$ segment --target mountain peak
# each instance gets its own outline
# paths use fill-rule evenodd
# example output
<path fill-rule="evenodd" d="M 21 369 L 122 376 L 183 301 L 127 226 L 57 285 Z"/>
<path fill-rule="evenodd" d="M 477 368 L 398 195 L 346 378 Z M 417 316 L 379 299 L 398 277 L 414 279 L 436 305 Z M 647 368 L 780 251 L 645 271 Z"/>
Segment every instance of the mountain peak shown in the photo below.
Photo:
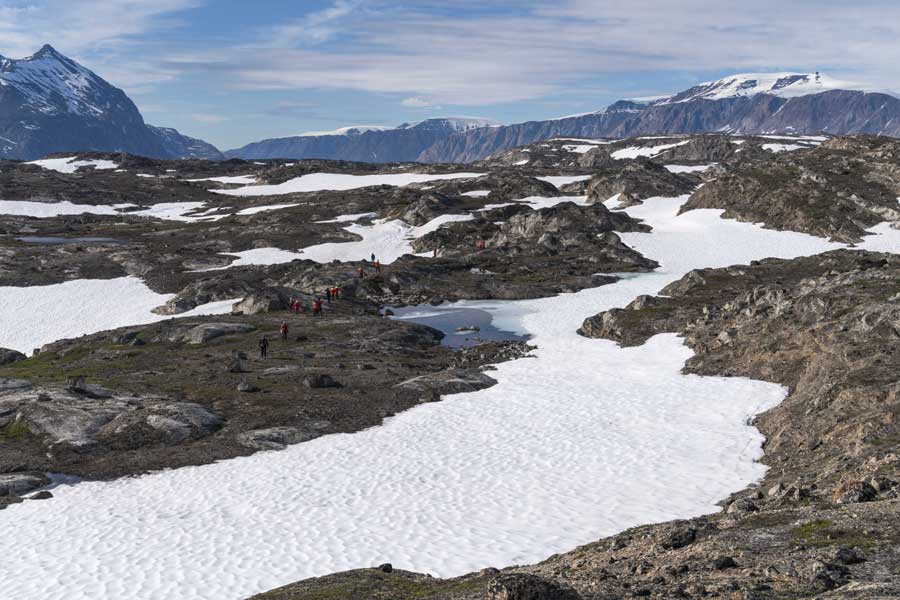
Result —
<path fill-rule="evenodd" d="M 30 57 L 31 59 L 54 58 L 66 58 L 62 54 L 57 51 L 54 47 L 49 44 L 44 44 L 39 50 Z"/>

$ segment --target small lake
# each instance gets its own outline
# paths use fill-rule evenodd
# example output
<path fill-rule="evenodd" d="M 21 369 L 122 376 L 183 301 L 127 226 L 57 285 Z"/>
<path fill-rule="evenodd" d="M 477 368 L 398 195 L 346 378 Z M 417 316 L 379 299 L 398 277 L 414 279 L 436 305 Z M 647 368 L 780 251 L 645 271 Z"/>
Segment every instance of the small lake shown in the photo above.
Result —
<path fill-rule="evenodd" d="M 81 243 L 96 244 L 102 244 L 125 245 L 129 243 L 128 241 L 111 238 L 101 237 L 70 237 L 48 236 L 25 236 L 15 238 L 23 242 L 33 244 L 53 245 L 62 244 L 77 244 Z"/>
<path fill-rule="evenodd" d="M 426 304 L 422 305 L 397 308 L 390 308 L 396 314 L 391 318 L 419 323 L 442 331 L 445 335 L 442 341 L 442 345 L 455 348 L 475 346 L 487 342 L 512 341 L 527 341 L 529 337 L 512 332 L 500 329 L 493 325 L 493 318 L 490 312 L 483 309 L 450 305 L 446 306 L 434 306 Z M 460 328 L 477 328 L 478 330 L 457 331 Z"/>

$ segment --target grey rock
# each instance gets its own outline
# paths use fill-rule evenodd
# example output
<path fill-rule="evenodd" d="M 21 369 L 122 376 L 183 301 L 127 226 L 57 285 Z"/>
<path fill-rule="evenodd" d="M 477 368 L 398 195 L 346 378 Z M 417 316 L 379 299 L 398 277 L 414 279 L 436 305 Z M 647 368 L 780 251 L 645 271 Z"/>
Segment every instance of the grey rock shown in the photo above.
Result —
<path fill-rule="evenodd" d="M 46 477 L 32 474 L 17 474 L 0 474 L 0 496 L 21 495 L 46 485 L 50 482 Z"/>
<path fill-rule="evenodd" d="M 329 388 L 338 388 L 343 386 L 329 375 L 325 374 L 314 374 L 316 375 L 311 375 L 304 378 L 303 383 L 306 387 L 314 389 Z"/>
<path fill-rule="evenodd" d="M 289 445 L 305 442 L 321 436 L 330 425 L 329 421 L 322 420 L 313 422 L 302 428 L 296 427 L 275 427 L 244 432 L 237 436 L 238 442 L 243 445 L 258 450 L 273 450 L 282 449 Z"/>
<path fill-rule="evenodd" d="M 870 501 L 875 499 L 877 495 L 877 491 L 869 483 L 860 481 L 841 482 L 836 488 L 833 497 L 834 502 L 838 504 L 846 504 L 864 502 Z"/>
<path fill-rule="evenodd" d="M 48 388 L 20 389 L 0 395 L 0 414 L 12 414 L 54 452 L 69 451 L 78 452 L 101 447 L 120 448 L 133 448 L 151 444 L 173 445 L 187 440 L 205 436 L 219 429 L 224 420 L 201 405 L 162 399 L 119 395 L 115 394 L 98 397 L 60 388 Z"/>
<path fill-rule="evenodd" d="M 18 351 L 4 348 L 0 348 L 0 366 L 10 364 L 27 359 L 26 355 Z"/>
<path fill-rule="evenodd" d="M 438 400 L 441 395 L 470 392 L 486 388 L 496 384 L 496 380 L 476 369 L 460 369 L 453 368 L 417 377 L 398 383 L 394 387 L 418 392 L 432 400 Z"/>
<path fill-rule="evenodd" d="M 193 344 L 201 344 L 223 336 L 248 333 L 254 331 L 255 327 L 247 324 L 233 323 L 206 323 L 192 327 L 186 332 L 176 334 L 171 341 Z"/>
<path fill-rule="evenodd" d="M 555 582 L 535 575 L 514 573 L 499 575 L 488 583 L 488 600 L 579 600 L 580 596 L 571 589 L 564 588 Z"/>
<path fill-rule="evenodd" d="M 250 383 L 245 380 L 240 383 L 237 387 L 237 391 L 244 393 L 254 393 L 260 391 L 260 388 L 254 384 Z"/>

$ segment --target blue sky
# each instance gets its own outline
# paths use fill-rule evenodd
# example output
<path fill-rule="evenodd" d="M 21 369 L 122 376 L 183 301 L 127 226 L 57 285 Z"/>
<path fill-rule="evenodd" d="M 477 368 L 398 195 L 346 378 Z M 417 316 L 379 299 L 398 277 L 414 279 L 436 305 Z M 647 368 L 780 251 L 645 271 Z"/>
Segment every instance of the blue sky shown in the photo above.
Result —
<path fill-rule="evenodd" d="M 599 110 L 616 99 L 674 92 L 704 80 L 744 71 L 818 70 L 877 89 L 895 89 L 900 72 L 900 4 L 892 1 L 774 0 L 741 1 L 721 0 L 557 0 L 552 2 L 525 0 L 297 0 L 0 0 L 0 54 L 14 58 L 27 56 L 47 42 L 127 91 L 151 124 L 171 126 L 226 149 L 259 139 L 352 125 L 390 125 L 444 115 L 485 116 L 505 123 Z"/>

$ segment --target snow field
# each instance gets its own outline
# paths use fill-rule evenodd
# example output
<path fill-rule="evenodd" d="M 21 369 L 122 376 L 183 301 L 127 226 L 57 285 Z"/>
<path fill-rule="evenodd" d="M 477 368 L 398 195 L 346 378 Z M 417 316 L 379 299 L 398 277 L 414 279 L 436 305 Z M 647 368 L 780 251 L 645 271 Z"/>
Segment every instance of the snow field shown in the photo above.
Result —
<path fill-rule="evenodd" d="M 531 334 L 535 357 L 497 364 L 494 387 L 418 407 L 387 420 L 384 425 L 353 434 L 328 436 L 279 451 L 104 483 L 91 482 L 55 488 L 52 501 L 17 505 L 0 512 L 1 542 L 9 596 L 73 600 L 101 598 L 240 598 L 306 577 L 390 561 L 397 567 L 449 577 L 481 568 L 536 561 L 634 525 L 715 512 L 718 501 L 761 477 L 761 434 L 746 423 L 754 415 L 779 403 L 786 392 L 779 386 L 741 378 L 685 376 L 679 370 L 691 353 L 674 334 L 659 335 L 637 348 L 621 348 L 609 341 L 582 338 L 574 332 L 585 317 L 655 292 L 693 268 L 726 266 L 771 256 L 790 257 L 813 254 L 842 246 L 802 234 L 776 231 L 720 218 L 721 210 L 697 210 L 675 215 L 686 198 L 648 200 L 627 210 L 653 227 L 654 232 L 621 234 L 626 243 L 662 264 L 657 272 L 629 276 L 612 285 L 531 301 L 460 303 L 493 312 L 498 328 Z M 900 231 L 878 232 L 884 245 Z"/>
<path fill-rule="evenodd" d="M 151 311 L 175 296 L 155 293 L 137 277 L 124 277 L 110 280 L 75 280 L 48 286 L 16 287 L 0 287 L 0 314 L 5 315 L 0 324 L 0 347 L 11 348 L 27 354 L 45 344 L 61 339 L 74 337 L 125 326 L 151 323 L 168 319 L 173 316 L 156 314 Z M 230 313 L 232 304 L 240 298 L 200 306 L 192 311 L 174 316 L 181 317 Z"/>
<path fill-rule="evenodd" d="M 235 196 L 255 196 L 276 195 L 301 192 L 309 192 L 329 190 L 334 191 L 340 191 L 380 185 L 402 186 L 435 180 L 472 178 L 481 177 L 485 173 L 463 173 L 441 174 L 406 173 L 372 175 L 354 175 L 323 173 L 314 173 L 292 179 L 283 183 L 275 185 L 253 185 L 235 189 L 225 190 L 210 190 L 217 193 Z"/>
<path fill-rule="evenodd" d="M 334 260 L 345 262 L 368 260 L 373 253 L 382 264 L 389 264 L 405 254 L 413 254 L 411 241 L 436 230 L 446 223 L 466 221 L 475 219 L 472 215 L 441 215 L 424 225 L 417 227 L 411 226 L 400 220 L 380 221 L 368 226 L 355 224 L 345 227 L 346 231 L 361 236 L 361 240 L 345 242 L 331 242 L 305 247 L 295 252 L 276 248 L 259 248 L 224 255 L 238 257 L 227 267 L 210 270 L 220 270 L 238 266 L 279 264 L 300 259 L 306 259 L 321 263 L 328 263 Z"/>
<path fill-rule="evenodd" d="M 537 177 L 535 178 L 550 183 L 558 188 L 565 185 L 572 183 L 589 180 L 593 175 L 579 175 L 577 176 L 549 176 Z"/>
<path fill-rule="evenodd" d="M 703 172 L 716 165 L 716 163 L 705 165 L 665 165 L 666 169 L 673 173 L 684 173 Z"/>
<path fill-rule="evenodd" d="M 80 160 L 76 157 L 55 158 L 37 160 L 26 163 L 36 165 L 48 170 L 51 170 L 66 174 L 74 174 L 78 168 L 85 166 L 92 166 L 98 170 L 117 169 L 119 165 L 112 161 L 100 159 Z"/>
<path fill-rule="evenodd" d="M 686 144 L 690 141 L 686 140 L 677 143 L 665 144 L 649 147 L 630 147 L 618 150 L 611 153 L 611 157 L 617 160 L 628 159 L 632 159 L 640 157 L 653 157 L 669 149 Z"/>

